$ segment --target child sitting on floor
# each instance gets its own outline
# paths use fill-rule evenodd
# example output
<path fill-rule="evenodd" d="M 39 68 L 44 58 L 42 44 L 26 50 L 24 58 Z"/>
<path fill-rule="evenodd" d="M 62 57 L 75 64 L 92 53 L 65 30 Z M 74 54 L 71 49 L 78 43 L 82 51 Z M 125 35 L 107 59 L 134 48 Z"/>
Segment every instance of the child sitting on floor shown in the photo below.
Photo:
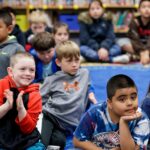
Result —
<path fill-rule="evenodd" d="M 119 75 L 114 76 L 108 81 L 107 86 L 107 94 L 108 98 L 107 101 L 100 104 L 98 104 L 93 107 L 87 112 L 85 114 L 81 120 L 79 125 L 75 131 L 74 136 L 74 146 L 86 150 L 100 150 L 104 149 L 119 150 L 146 150 L 148 141 L 150 134 L 150 124 L 149 120 L 147 116 L 138 106 L 138 95 L 137 88 L 133 80 L 129 77 L 120 73 Z"/>
<path fill-rule="evenodd" d="M 88 101 L 88 97 L 93 104 L 98 103 L 94 95 L 91 85 L 89 73 L 87 69 L 80 68 L 80 50 L 77 44 L 71 41 L 66 41 L 62 42 L 56 46 L 56 56 L 57 54 L 56 62 L 58 66 L 60 66 L 61 70 L 50 76 L 46 78 L 40 89 L 43 101 L 43 110 L 42 131 L 41 133 L 43 141 L 46 146 L 51 145 L 59 145 L 61 148 L 61 150 L 64 149 L 67 135 L 71 135 L 77 126 L 82 115 L 85 111 Z"/>
<path fill-rule="evenodd" d="M 42 100 L 39 91 L 39 85 L 37 84 L 31 84 L 34 79 L 35 75 L 35 65 L 34 58 L 30 54 L 26 52 L 21 52 L 23 53 L 17 53 L 11 56 L 10 63 L 10 67 L 8 67 L 8 76 L 7 76 L 0 80 L 0 149 L 3 150 L 9 149 L 16 150 L 30 150 L 32 149 L 45 150 L 45 146 L 41 143 L 41 140 L 40 135 L 36 127 L 37 122 L 40 112 L 41 114 L 42 108 Z"/>

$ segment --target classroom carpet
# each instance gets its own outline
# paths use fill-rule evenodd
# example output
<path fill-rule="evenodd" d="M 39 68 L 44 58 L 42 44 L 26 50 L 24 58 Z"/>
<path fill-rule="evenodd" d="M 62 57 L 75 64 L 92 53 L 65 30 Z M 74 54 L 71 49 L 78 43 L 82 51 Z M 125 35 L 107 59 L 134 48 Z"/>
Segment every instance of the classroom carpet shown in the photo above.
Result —
<path fill-rule="evenodd" d="M 119 74 L 123 74 L 127 75 L 133 79 L 136 85 L 138 90 L 139 104 L 140 106 L 142 102 L 142 101 L 145 96 L 148 89 L 148 87 L 150 83 L 150 65 L 144 66 L 139 63 L 133 63 L 135 64 L 123 65 L 108 65 L 90 66 L 83 66 L 85 67 L 89 70 L 93 86 L 95 90 L 95 94 L 98 101 L 101 102 L 106 100 L 107 99 L 106 90 L 107 81 L 113 76 Z"/>
<path fill-rule="evenodd" d="M 124 65 L 103 64 L 92 63 L 87 63 L 89 64 L 84 64 L 81 66 L 88 69 L 90 73 L 91 79 L 95 92 L 96 97 L 98 101 L 98 102 L 102 102 L 106 100 L 107 99 L 106 90 L 107 81 L 113 76 L 119 74 L 123 74 L 127 75 L 133 79 L 134 80 L 138 90 L 139 103 L 139 107 L 141 105 L 142 101 L 146 94 L 150 83 L 150 65 L 144 66 L 139 63 L 136 63 Z M 70 137 L 67 137 L 67 141 L 66 145 L 65 150 L 76 150 L 73 146 L 72 140 L 72 136 L 68 136 Z"/>

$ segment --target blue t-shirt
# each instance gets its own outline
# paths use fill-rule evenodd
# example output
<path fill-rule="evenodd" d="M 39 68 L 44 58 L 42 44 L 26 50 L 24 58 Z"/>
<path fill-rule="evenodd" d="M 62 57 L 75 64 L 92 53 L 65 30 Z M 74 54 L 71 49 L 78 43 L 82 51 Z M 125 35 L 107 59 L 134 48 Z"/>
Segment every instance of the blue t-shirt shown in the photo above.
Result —
<path fill-rule="evenodd" d="M 79 125 L 76 130 L 75 129 L 74 135 L 78 140 L 83 141 L 91 141 L 97 145 L 99 147 L 103 148 L 107 150 L 120 146 L 119 141 L 120 141 L 119 136 L 119 124 L 116 124 L 111 121 L 107 108 L 107 104 L 105 101 L 104 103 L 98 104 L 94 106 L 87 112 L 86 112 L 81 121 Z M 146 146 L 147 145 L 150 133 L 150 123 L 148 118 L 145 113 L 142 112 L 142 117 L 136 120 L 132 121 L 129 122 L 129 128 L 131 132 L 131 134 L 136 144 L 137 143 L 139 145 L 141 150 L 143 150 Z M 141 111 L 140 107 L 138 110 Z"/>
<path fill-rule="evenodd" d="M 52 69 L 52 62 L 48 63 L 50 64 L 43 64 L 43 73 L 42 76 L 44 80 L 47 76 L 48 76 L 52 74 L 53 74 Z"/>

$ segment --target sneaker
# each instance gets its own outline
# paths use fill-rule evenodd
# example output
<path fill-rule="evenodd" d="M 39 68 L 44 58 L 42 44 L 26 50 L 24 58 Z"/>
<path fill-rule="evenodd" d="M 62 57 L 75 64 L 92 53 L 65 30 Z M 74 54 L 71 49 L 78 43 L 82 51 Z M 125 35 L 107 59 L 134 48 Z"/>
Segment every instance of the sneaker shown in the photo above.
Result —
<path fill-rule="evenodd" d="M 140 61 L 140 56 L 135 54 L 132 54 L 131 57 L 131 61 Z"/>
<path fill-rule="evenodd" d="M 125 64 L 130 62 L 130 55 L 128 54 L 122 54 L 124 55 L 120 55 L 113 58 L 112 61 L 114 63 L 121 63 Z"/>

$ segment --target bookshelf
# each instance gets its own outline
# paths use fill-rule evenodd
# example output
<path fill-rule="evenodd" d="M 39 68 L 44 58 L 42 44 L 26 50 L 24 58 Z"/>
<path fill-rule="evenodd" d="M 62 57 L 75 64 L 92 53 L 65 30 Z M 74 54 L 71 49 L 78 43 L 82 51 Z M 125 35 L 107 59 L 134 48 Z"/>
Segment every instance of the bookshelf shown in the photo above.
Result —
<path fill-rule="evenodd" d="M 107 14 L 111 16 L 114 26 L 114 29 L 115 33 L 122 34 L 127 32 L 128 31 L 128 27 L 130 23 L 131 20 L 135 14 L 136 11 L 137 13 L 138 3 L 139 5 L 139 0 L 102 0 L 104 9 L 107 10 Z"/>
<path fill-rule="evenodd" d="M 42 9 L 49 13 L 53 23 L 59 20 L 59 16 L 62 15 L 66 14 L 67 15 L 77 15 L 82 11 L 86 11 L 91 0 L 0 0 L 0 6 L 2 7 L 6 6 L 10 6 L 17 10 L 18 14 L 22 16 L 22 19 L 26 19 L 26 23 L 29 14 L 31 10 L 36 9 Z M 128 26 L 133 16 L 133 13 L 137 11 L 139 0 L 102 0 L 104 8 L 106 11 L 106 15 L 110 15 L 113 21 L 114 27 L 114 31 L 117 33 L 124 33 L 128 31 Z M 71 34 L 73 33 L 78 34 L 79 32 L 76 28 L 75 30 L 71 30 Z M 21 17 L 19 18 L 20 22 L 21 22 Z M 24 29 L 22 30 L 25 30 L 25 26 Z"/>

